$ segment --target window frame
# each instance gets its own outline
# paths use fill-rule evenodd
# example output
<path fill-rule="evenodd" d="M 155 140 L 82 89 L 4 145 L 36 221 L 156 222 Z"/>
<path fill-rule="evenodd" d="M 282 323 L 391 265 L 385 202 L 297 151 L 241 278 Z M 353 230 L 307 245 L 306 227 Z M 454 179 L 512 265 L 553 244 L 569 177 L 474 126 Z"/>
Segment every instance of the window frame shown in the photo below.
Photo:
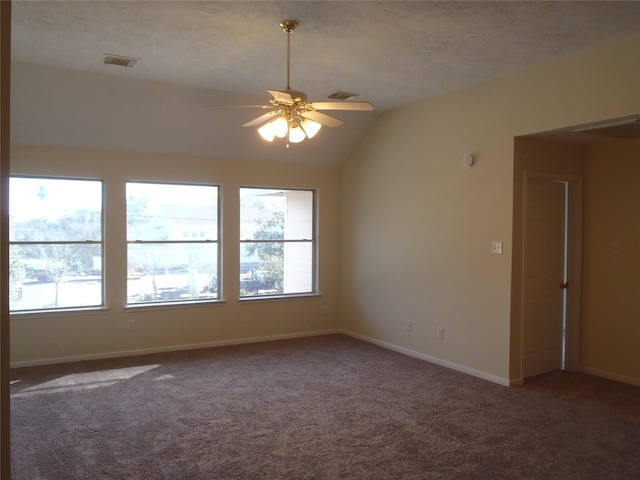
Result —
<path fill-rule="evenodd" d="M 18 178 L 48 181 L 71 181 L 94 182 L 100 184 L 100 239 L 98 240 L 39 241 L 11 240 L 11 224 L 8 225 L 9 231 L 9 252 L 12 246 L 67 245 L 100 245 L 100 303 L 92 305 L 56 306 L 49 308 L 34 308 L 15 310 L 11 310 L 11 304 L 9 300 L 9 312 L 10 316 L 45 315 L 51 315 L 77 312 L 104 311 L 107 307 L 106 298 L 107 294 L 106 285 L 105 262 L 106 241 L 105 237 L 106 207 L 106 196 L 105 179 L 92 177 L 77 176 L 22 174 L 10 174 L 8 184 L 11 189 L 11 179 Z M 11 213 L 11 204 L 8 208 L 9 216 Z M 10 266 L 8 271 L 10 275 Z"/>
<path fill-rule="evenodd" d="M 221 220 L 222 206 L 222 186 L 214 183 L 189 182 L 154 180 L 137 180 L 129 179 L 124 182 L 125 196 L 125 213 L 124 217 L 125 227 L 125 252 L 127 271 L 129 263 L 129 245 L 141 245 L 145 244 L 156 245 L 173 245 L 216 244 L 215 252 L 216 256 L 216 296 L 207 298 L 168 300 L 164 299 L 141 302 L 129 302 L 128 286 L 126 290 L 125 309 L 179 307 L 206 304 L 224 303 L 223 297 L 222 274 L 222 224 Z M 129 184 L 140 184 L 174 186 L 191 187 L 210 187 L 216 189 L 216 215 L 215 226 L 216 236 L 215 240 L 203 238 L 199 236 L 193 237 L 191 231 L 181 230 L 182 234 L 179 239 L 169 240 L 130 240 L 128 222 L 128 201 L 127 188 Z M 183 236 L 186 232 L 189 236 Z"/>
<path fill-rule="evenodd" d="M 265 294 L 255 295 L 241 295 L 241 288 L 238 289 L 239 301 L 242 302 L 278 300 L 279 299 L 292 299 L 319 295 L 318 290 L 318 267 L 317 263 L 318 259 L 318 191 L 314 188 L 290 187 L 281 187 L 250 185 L 240 185 L 238 192 L 238 198 L 240 198 L 242 189 L 269 190 L 285 192 L 309 192 L 312 194 L 311 211 L 311 239 L 279 239 L 275 240 L 261 239 L 243 239 L 241 234 L 242 222 L 242 205 L 239 206 L 239 225 L 240 229 L 238 266 L 241 271 L 242 246 L 246 244 L 271 243 L 310 243 L 311 247 L 311 287 L 310 291 L 305 292 Z"/>

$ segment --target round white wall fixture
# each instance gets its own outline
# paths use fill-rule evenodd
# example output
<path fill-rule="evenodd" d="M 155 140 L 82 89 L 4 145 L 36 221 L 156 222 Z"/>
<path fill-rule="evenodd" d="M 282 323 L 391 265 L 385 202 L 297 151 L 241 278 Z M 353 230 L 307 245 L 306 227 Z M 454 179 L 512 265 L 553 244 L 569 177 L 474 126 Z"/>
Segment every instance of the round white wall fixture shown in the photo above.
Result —
<path fill-rule="evenodd" d="M 475 160 L 473 156 L 474 155 L 468 154 L 463 158 L 463 165 L 469 168 L 474 165 L 475 161 Z"/>

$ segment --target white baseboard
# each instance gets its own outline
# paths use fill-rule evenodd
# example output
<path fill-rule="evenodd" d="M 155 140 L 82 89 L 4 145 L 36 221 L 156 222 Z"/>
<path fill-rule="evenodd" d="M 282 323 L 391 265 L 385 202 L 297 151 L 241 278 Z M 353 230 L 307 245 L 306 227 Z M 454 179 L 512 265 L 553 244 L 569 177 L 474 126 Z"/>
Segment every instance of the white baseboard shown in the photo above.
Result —
<path fill-rule="evenodd" d="M 397 346 L 393 344 L 368 337 L 347 330 L 341 329 L 340 333 L 344 334 L 363 341 L 409 356 L 432 363 L 464 373 L 504 386 L 510 386 L 511 382 L 507 379 L 480 371 L 435 357 L 417 352 L 406 348 Z"/>
<path fill-rule="evenodd" d="M 640 386 L 640 378 L 626 376 L 608 372 L 588 367 L 580 366 L 578 369 L 579 372 L 608 379 L 637 386 Z"/>
<path fill-rule="evenodd" d="M 228 340 L 181 345 L 149 348 L 123 351 L 107 352 L 102 353 L 42 359 L 17 362 L 11 362 L 10 368 L 16 368 L 56 364 L 124 357 L 176 351 L 188 350 L 253 343 L 317 336 L 342 333 L 336 329 L 327 330 L 306 332 L 258 337 L 243 338 Z"/>

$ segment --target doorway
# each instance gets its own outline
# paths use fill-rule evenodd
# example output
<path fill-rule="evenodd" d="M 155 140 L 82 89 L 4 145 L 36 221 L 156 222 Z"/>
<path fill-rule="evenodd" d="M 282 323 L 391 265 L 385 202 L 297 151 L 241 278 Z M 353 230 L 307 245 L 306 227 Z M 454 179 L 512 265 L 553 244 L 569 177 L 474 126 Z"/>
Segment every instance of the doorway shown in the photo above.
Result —
<path fill-rule="evenodd" d="M 522 379 L 558 370 L 576 370 L 578 365 L 580 284 L 581 231 L 581 179 L 575 176 L 524 171 L 524 184 L 522 252 L 522 336 L 521 340 L 522 364 Z"/>

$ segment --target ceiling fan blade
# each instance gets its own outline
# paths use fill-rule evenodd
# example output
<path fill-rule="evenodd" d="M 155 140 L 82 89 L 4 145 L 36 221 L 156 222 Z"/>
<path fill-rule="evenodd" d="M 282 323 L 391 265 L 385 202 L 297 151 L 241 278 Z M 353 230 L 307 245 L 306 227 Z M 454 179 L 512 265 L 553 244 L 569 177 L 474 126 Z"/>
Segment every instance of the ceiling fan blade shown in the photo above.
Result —
<path fill-rule="evenodd" d="M 287 92 L 275 90 L 267 90 L 270 95 L 277 101 L 280 103 L 291 105 L 294 103 L 292 96 Z"/>
<path fill-rule="evenodd" d="M 342 125 L 344 122 L 341 120 L 331 116 L 315 111 L 311 110 L 311 111 L 300 112 L 300 116 L 304 117 L 328 127 L 336 127 Z"/>
<path fill-rule="evenodd" d="M 311 107 L 317 110 L 338 110 L 371 111 L 374 109 L 374 105 L 369 102 L 363 101 L 348 102 L 315 102 L 311 103 Z"/>
<path fill-rule="evenodd" d="M 243 125 L 243 127 L 249 127 L 258 125 L 265 122 L 274 116 L 280 113 L 280 109 L 277 109 L 269 112 L 258 117 L 251 121 Z"/>

